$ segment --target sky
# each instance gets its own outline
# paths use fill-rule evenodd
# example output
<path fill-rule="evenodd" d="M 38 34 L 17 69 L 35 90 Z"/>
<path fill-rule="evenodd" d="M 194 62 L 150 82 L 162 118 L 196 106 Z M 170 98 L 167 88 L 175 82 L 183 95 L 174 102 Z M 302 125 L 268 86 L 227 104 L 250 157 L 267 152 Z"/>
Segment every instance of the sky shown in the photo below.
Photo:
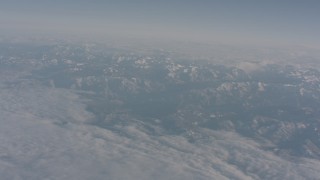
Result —
<path fill-rule="evenodd" d="M 316 0 L 270 0 L 266 1 L 248 0 L 165 0 L 158 1 L 154 0 L 93 0 L 89 1 L 81 0 L 74 1 L 68 0 L 57 0 L 53 1 L 45 0 L 2 0 L 0 8 L 0 32 L 4 32 L 8 31 L 13 32 L 18 31 L 22 32 L 65 33 L 78 34 L 101 37 L 110 35 L 128 37 L 163 39 L 190 40 L 206 42 L 218 42 L 257 43 L 261 44 L 266 43 L 277 44 L 310 45 L 320 47 L 320 25 L 319 21 L 320 13 L 320 1 Z"/>

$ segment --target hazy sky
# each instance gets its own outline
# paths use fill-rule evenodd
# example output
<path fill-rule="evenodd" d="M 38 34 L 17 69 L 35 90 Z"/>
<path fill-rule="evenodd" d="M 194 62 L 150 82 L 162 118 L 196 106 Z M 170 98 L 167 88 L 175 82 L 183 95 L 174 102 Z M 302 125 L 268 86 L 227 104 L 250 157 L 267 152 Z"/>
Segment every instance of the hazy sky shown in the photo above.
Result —
<path fill-rule="evenodd" d="M 0 31 L 13 31 L 11 30 L 42 32 L 69 32 L 100 36 L 107 35 L 118 35 L 132 37 L 160 38 L 211 41 L 230 41 L 248 43 L 280 43 L 293 44 L 320 45 L 320 0 L 214 0 L 92 0 L 88 1 L 80 0 L 6 0 L 2 0 L 0 8 Z"/>

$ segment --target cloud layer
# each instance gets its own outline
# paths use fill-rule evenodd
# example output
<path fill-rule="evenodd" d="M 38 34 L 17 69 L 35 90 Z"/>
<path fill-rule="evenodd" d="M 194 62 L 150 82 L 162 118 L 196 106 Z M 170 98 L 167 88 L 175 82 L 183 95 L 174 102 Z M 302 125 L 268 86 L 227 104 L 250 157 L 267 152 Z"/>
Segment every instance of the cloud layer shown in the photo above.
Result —
<path fill-rule="evenodd" d="M 148 133 L 146 125 L 138 121 L 129 121 L 129 123 L 116 123 L 107 127 L 99 127 L 90 122 L 94 116 L 86 111 L 82 100 L 72 91 L 41 86 L 32 81 L 20 79 L 2 71 L 0 85 L 0 169 L 1 179 L 31 180 L 44 179 L 50 180 L 61 179 L 137 179 L 141 180 L 146 179 L 239 179 L 314 179 L 320 176 L 320 161 L 308 159 L 293 159 L 283 158 L 263 149 L 261 144 L 245 138 L 236 133 L 223 131 L 214 131 L 206 129 L 199 129 L 187 132 L 197 137 L 195 141 L 190 143 L 185 135 L 173 135 L 162 133 L 156 135 Z"/>

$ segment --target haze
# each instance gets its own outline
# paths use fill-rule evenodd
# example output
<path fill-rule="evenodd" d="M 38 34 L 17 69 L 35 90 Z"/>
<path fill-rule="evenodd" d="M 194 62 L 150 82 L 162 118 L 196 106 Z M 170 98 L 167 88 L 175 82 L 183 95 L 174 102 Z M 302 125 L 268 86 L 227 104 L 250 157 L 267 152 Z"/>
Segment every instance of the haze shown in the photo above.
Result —
<path fill-rule="evenodd" d="M 152 1 L 144 0 L 131 1 L 127 0 L 118 1 L 114 0 L 101 1 L 97 0 L 91 1 L 69 1 L 28 0 L 30 1 L 11 0 L 1 2 L 0 13 L 0 32 L 5 33 L 9 32 L 30 33 L 65 33 L 89 36 L 100 37 L 112 36 L 155 39 L 167 39 L 188 40 L 206 42 L 221 42 L 266 44 L 287 44 L 317 46 L 319 47 L 319 38 L 320 26 L 318 22 L 320 2 L 313 0 L 288 0 L 278 1 L 274 0 L 264 1 L 242 0 L 244 1 L 228 0 L 205 0 L 195 1 L 187 0 L 183 1 L 173 0 Z"/>

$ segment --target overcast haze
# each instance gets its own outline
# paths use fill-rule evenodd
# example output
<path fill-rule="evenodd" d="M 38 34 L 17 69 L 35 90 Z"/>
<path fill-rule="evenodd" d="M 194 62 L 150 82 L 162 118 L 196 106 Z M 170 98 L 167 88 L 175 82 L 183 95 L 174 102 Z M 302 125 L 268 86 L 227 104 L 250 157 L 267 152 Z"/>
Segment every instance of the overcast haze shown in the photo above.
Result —
<path fill-rule="evenodd" d="M 320 26 L 318 22 L 320 15 L 320 2 L 315 0 L 286 0 L 278 1 L 274 0 L 264 1 L 242 0 L 244 1 L 226 0 L 207 0 L 193 1 L 187 0 L 183 1 L 173 0 L 152 1 L 144 0 L 131 1 L 127 0 L 118 1 L 114 0 L 100 1 L 85 1 L 81 0 L 77 1 L 64 1 L 32 0 L 28 1 L 10 0 L 11 1 L 1 1 L 0 16 L 1 31 L 39 32 L 50 33 L 66 33 L 93 35 L 98 36 L 117 35 L 131 37 L 160 38 L 207 41 L 218 41 L 248 43 L 258 43 L 312 45 L 319 46 L 319 38 Z"/>

